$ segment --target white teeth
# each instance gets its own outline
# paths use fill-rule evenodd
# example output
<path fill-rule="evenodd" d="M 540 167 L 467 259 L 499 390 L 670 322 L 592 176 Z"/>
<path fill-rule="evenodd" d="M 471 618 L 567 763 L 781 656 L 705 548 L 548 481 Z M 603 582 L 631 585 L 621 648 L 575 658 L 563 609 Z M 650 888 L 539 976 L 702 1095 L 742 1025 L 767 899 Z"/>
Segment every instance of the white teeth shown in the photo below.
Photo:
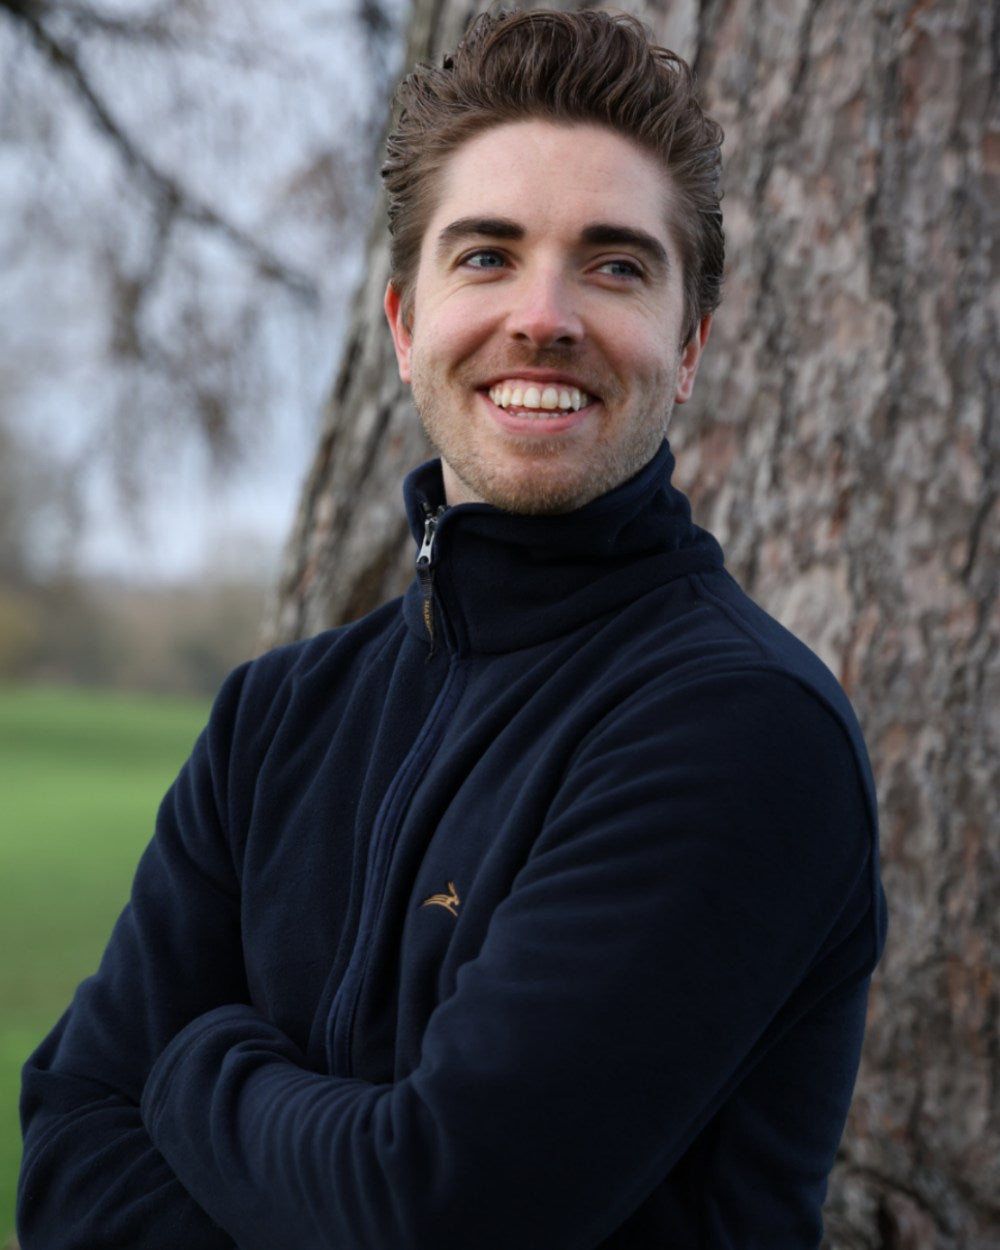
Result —
<path fill-rule="evenodd" d="M 541 411 L 578 411 L 593 401 L 591 396 L 575 387 L 548 385 L 541 387 L 535 384 L 516 381 L 497 384 L 490 389 L 489 396 L 497 406 L 505 409 L 510 407 Z"/>

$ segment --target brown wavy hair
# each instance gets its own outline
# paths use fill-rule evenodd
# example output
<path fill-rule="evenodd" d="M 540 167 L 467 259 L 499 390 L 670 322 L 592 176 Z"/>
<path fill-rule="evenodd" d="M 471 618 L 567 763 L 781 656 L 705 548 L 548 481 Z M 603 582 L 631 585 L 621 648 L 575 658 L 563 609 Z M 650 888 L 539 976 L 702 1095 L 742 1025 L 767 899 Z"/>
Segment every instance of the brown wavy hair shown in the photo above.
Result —
<path fill-rule="evenodd" d="M 673 52 L 653 44 L 646 28 L 634 17 L 594 11 L 566 12 L 539 9 L 481 15 L 473 21 L 454 53 L 444 57 L 440 68 L 421 64 L 400 83 L 394 99 L 395 121 L 388 138 L 386 159 L 381 171 L 388 197 L 391 281 L 405 306 L 410 305 L 423 236 L 435 206 L 436 188 L 449 157 L 463 142 L 490 128 L 511 122 L 537 119 L 608 126 L 653 153 L 669 171 L 675 190 L 671 228 L 682 260 L 684 279 L 684 342 L 690 338 L 702 317 L 715 310 L 720 300 L 725 243 L 720 205 L 722 127 L 706 115 L 695 96 L 693 75 L 687 63 Z"/>

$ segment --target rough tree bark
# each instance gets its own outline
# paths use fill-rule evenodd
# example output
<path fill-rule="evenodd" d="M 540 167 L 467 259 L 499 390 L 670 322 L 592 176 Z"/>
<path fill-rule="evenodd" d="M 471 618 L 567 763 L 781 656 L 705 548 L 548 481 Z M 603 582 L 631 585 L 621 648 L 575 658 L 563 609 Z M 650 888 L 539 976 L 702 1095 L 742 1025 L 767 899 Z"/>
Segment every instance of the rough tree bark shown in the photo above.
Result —
<path fill-rule="evenodd" d="M 997 593 L 1000 574 L 1000 324 L 1000 7 L 995 0 L 679 0 L 667 8 L 627 5 L 696 65 L 708 106 L 726 127 L 728 285 L 693 403 L 679 414 L 671 436 L 695 514 L 724 541 L 730 568 L 756 598 L 810 643 L 842 679 L 863 721 L 879 783 L 885 879 L 891 906 L 891 939 L 873 991 L 865 1055 L 852 1115 L 827 1204 L 828 1245 L 869 1250 L 985 1250 L 1000 1247 L 1000 612 Z M 267 629 L 267 642 L 289 639 L 353 617 L 402 587 L 413 559 L 400 517 L 399 482 L 427 451 L 395 367 L 380 308 L 387 258 L 380 219 L 370 239 L 370 267 Z M 424 59 L 453 42 L 473 10 L 464 0 L 416 0 L 407 60 Z"/>

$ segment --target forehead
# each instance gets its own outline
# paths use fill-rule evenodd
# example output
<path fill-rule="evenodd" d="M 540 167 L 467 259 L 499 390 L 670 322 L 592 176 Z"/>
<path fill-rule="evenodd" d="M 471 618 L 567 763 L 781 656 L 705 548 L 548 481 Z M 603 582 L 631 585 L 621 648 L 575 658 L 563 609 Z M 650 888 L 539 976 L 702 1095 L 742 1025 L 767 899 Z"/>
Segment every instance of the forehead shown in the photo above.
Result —
<path fill-rule="evenodd" d="M 431 252 L 441 232 L 454 220 L 470 217 L 505 218 L 522 224 L 526 235 L 556 233 L 570 237 L 579 236 L 590 222 L 611 222 L 655 235 L 672 252 L 669 225 L 672 202 L 670 175 L 654 155 L 616 131 L 603 126 L 530 120 L 495 126 L 470 138 L 451 155 L 442 170 L 435 206 L 424 237 L 424 253 Z"/>

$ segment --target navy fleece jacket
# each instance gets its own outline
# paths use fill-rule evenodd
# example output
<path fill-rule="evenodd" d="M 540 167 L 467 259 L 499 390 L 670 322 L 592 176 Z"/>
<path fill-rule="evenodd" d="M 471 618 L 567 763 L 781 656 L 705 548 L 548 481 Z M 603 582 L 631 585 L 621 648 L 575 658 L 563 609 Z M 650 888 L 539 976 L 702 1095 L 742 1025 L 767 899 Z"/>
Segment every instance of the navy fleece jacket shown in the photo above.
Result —
<path fill-rule="evenodd" d="M 838 684 L 810 653 L 741 593 L 670 479 L 667 447 L 633 480 L 571 515 L 532 519 L 470 504 L 443 511 L 437 463 L 411 474 L 406 491 L 422 574 L 404 597 L 355 624 L 267 655 L 237 671 L 222 688 L 207 728 L 162 806 L 156 830 L 101 965 L 25 1068 L 19 1225 L 24 1248 L 384 1250 L 584 1250 L 595 1247 L 816 1247 L 821 1235 L 820 1209 L 856 1075 L 868 982 L 885 936 L 871 779 L 857 726 Z"/>

